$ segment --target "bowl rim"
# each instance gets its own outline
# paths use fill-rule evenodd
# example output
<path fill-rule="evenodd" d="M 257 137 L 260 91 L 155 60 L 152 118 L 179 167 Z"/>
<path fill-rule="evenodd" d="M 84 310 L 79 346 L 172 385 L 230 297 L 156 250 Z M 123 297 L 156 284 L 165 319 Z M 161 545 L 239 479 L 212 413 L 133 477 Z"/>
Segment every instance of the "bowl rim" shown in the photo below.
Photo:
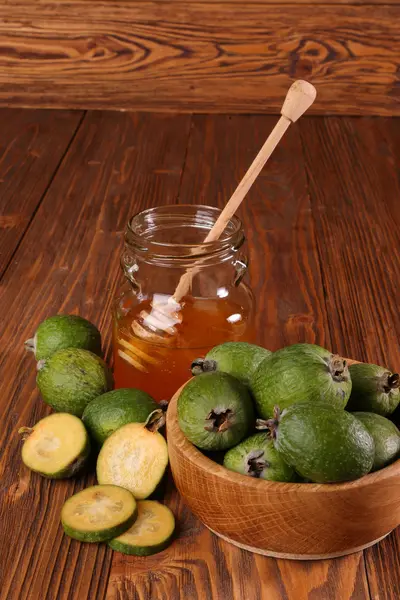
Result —
<path fill-rule="evenodd" d="M 166 417 L 167 423 L 167 441 L 169 445 L 179 446 L 190 462 L 194 462 L 196 466 L 209 474 L 236 484 L 243 486 L 256 488 L 262 486 L 272 492 L 287 493 L 295 491 L 309 493 L 321 492 L 330 493 L 335 491 L 344 492 L 358 487 L 358 489 L 384 481 L 395 475 L 400 475 L 400 458 L 382 469 L 367 474 L 358 479 L 339 483 L 312 483 L 290 482 L 278 482 L 249 477 L 230 470 L 207 457 L 185 437 L 179 425 L 177 415 L 177 403 L 180 393 L 184 386 L 182 386 L 174 395 L 169 403 Z"/>

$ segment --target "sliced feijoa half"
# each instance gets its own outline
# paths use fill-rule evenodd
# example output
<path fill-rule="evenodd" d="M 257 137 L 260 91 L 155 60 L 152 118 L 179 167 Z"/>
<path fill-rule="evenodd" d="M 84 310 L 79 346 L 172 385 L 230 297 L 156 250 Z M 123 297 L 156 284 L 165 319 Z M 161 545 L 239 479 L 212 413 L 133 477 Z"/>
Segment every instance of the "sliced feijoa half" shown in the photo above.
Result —
<path fill-rule="evenodd" d="M 114 484 L 130 490 L 136 499 L 144 499 L 151 495 L 161 481 L 168 463 L 168 453 L 166 441 L 162 435 L 158 432 L 158 428 L 165 422 L 164 412 L 160 409 L 152 412 L 146 423 L 130 423 L 116 430 L 104 443 L 100 451 L 97 461 L 97 479 L 100 484 Z"/>
<path fill-rule="evenodd" d="M 162 551 L 170 544 L 175 528 L 175 520 L 172 511 L 167 507 L 156 501 L 146 500 L 137 502 L 138 510 L 138 516 L 135 522 L 126 532 L 110 541 L 109 546 L 115 550 L 126 554 L 140 556 L 148 556 Z"/>
<path fill-rule="evenodd" d="M 286 463 L 282 457 L 275 448 L 272 440 L 268 434 L 264 433 L 256 433 L 229 450 L 225 455 L 223 465 L 228 469 L 249 476 L 267 480 L 288 482 L 293 481 L 298 481 L 298 477 L 294 469 Z"/>
<path fill-rule="evenodd" d="M 157 409 L 157 404 L 147 393 L 137 389 L 125 388 L 121 388 L 105 393 L 91 401 L 86 407 L 82 415 L 82 419 L 91 435 L 100 446 L 114 431 L 127 424 L 133 422 L 144 423 L 151 412 Z"/>
<path fill-rule="evenodd" d="M 254 423 L 254 413 L 252 400 L 246 387 L 238 380 L 229 374 L 217 371 L 213 373 L 203 373 L 192 379 L 186 384 L 179 396 L 177 406 L 179 425 L 182 431 L 191 443 L 204 450 L 212 451 L 225 450 L 239 443 L 249 432 Z"/>
<path fill-rule="evenodd" d="M 26 349 L 34 352 L 35 358 L 39 360 L 48 358 L 58 350 L 69 348 L 79 348 L 88 350 L 98 355 L 101 355 L 101 335 L 98 329 L 89 321 L 77 315 L 68 315 L 60 314 L 48 318 L 39 325 L 33 338 L 26 341 L 25 344 Z"/>
<path fill-rule="evenodd" d="M 353 385 L 349 401 L 347 406 L 347 410 L 356 411 L 366 411 L 375 413 L 385 416 L 392 414 L 399 404 L 400 400 L 400 375 L 397 373 L 393 373 L 387 368 L 372 364 L 360 363 L 350 366 L 350 373 Z"/>
<path fill-rule="evenodd" d="M 85 464 L 90 452 L 89 436 L 81 420 L 73 415 L 65 413 L 56 413 L 46 417 L 35 424 L 32 428 L 22 427 L 19 431 L 24 437 L 24 443 L 22 449 L 22 460 L 27 467 L 45 477 L 57 479 L 70 477 L 80 471 Z"/>
<path fill-rule="evenodd" d="M 388 419 L 378 414 L 366 412 L 356 412 L 352 414 L 362 422 L 374 440 L 375 444 L 374 465 L 373 463 L 372 471 L 378 470 L 390 464 L 400 456 L 400 432 L 396 425 Z"/>
<path fill-rule="evenodd" d="M 61 513 L 61 520 L 65 533 L 71 537 L 83 542 L 100 542 L 107 541 L 123 533 L 133 524 L 137 517 L 137 504 L 135 498 L 129 490 L 113 485 L 96 485 L 85 489 L 68 499 L 63 506 Z"/>
<path fill-rule="evenodd" d="M 214 347 L 206 354 L 205 358 L 199 358 L 194 361 L 191 366 L 192 374 L 196 376 L 202 373 L 220 371 L 230 374 L 246 385 L 250 383 L 250 380 L 255 370 L 262 361 L 272 353 L 268 350 L 257 345 L 244 342 L 227 342 Z"/>
<path fill-rule="evenodd" d="M 87 350 L 75 348 L 67 348 L 56 352 L 49 358 L 38 362 L 37 384 L 45 402 L 60 412 L 66 412 L 81 417 L 87 404 L 98 396 L 110 390 L 113 386 L 113 379 L 112 374 L 105 362 L 98 356 Z"/>

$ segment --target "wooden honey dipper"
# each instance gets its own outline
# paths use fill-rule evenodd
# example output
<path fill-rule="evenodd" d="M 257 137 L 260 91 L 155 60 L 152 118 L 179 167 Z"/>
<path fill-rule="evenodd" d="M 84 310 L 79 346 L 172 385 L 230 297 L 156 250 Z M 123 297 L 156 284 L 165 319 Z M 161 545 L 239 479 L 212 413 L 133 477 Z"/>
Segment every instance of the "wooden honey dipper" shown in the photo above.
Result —
<path fill-rule="evenodd" d="M 267 139 L 206 237 L 203 243 L 212 242 L 218 240 L 276 147 L 291 124 L 297 121 L 313 103 L 316 97 L 316 88 L 311 84 L 302 80 L 296 80 L 289 89 L 281 110 L 281 117 Z M 173 295 L 164 303 L 160 304 L 153 302 L 151 313 L 143 310 L 140 314 L 139 318 L 132 323 L 133 332 L 141 339 L 155 343 L 168 344 L 168 336 L 173 336 L 176 332 L 175 325 L 181 322 L 180 303 L 183 297 L 188 293 L 193 278 L 200 268 L 201 260 L 199 258 L 198 264 L 188 269 L 181 277 Z M 136 359 L 127 361 L 144 371 L 143 361 L 155 362 L 155 358 L 149 356 L 140 349 L 136 354 Z M 129 343 L 131 353 L 135 353 L 135 347 Z M 126 357 L 126 352 L 119 352 L 122 357 Z"/>

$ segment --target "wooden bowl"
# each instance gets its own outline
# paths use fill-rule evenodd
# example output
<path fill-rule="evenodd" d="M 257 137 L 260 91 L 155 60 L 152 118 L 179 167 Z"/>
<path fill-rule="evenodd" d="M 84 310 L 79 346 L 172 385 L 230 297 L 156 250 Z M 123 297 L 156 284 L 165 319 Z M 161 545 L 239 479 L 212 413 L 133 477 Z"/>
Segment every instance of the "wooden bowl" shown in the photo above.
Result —
<path fill-rule="evenodd" d="M 188 506 L 212 532 L 235 545 L 260 554 L 281 558 L 298 559 L 316 559 L 338 557 L 364 549 L 378 542 L 400 524 L 400 460 L 383 469 L 352 482 L 337 484 L 309 484 L 270 482 L 245 476 L 228 470 L 208 458 L 187 440 L 179 426 L 177 416 L 177 403 L 180 389 L 171 400 L 167 413 L 167 436 L 171 468 L 177 488 Z"/>

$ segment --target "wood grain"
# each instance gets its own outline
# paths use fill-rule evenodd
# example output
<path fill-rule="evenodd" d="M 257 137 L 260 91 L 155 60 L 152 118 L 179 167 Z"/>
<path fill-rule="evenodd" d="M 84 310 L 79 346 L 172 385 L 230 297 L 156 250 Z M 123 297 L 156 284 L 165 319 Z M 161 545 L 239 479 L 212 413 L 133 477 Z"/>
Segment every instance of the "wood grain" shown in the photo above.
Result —
<path fill-rule="evenodd" d="M 21 425 L 32 425 L 48 411 L 35 390 L 35 366 L 32 357 L 24 354 L 23 341 L 29 337 L 43 318 L 60 311 L 80 313 L 100 326 L 108 342 L 110 325 L 110 304 L 119 272 L 119 256 L 123 231 L 130 215 L 157 202 L 174 202 L 178 192 L 191 117 L 100 113 L 88 114 L 18 249 L 12 267 L 4 273 L 0 295 L 0 312 L 8 317 L 0 321 L 0 336 L 7 351 L 0 354 L 2 377 L 0 399 L 1 428 L 0 437 L 0 521 L 3 527 L 0 542 L 3 576 L 0 597 L 5 600 L 99 599 L 104 598 L 112 552 L 104 545 L 84 545 L 63 536 L 59 522 L 60 509 L 66 497 L 94 480 L 92 476 L 69 481 L 52 482 L 40 478 L 23 467 L 20 458 L 20 442 L 16 432 Z"/>
<path fill-rule="evenodd" d="M 315 237 L 299 136 L 294 126 L 272 157 L 267 169 L 257 180 L 240 212 L 248 236 L 252 281 L 252 286 L 258 301 L 257 322 L 259 341 L 273 349 L 302 339 L 330 346 Z M 253 555 L 217 540 L 188 513 L 190 517 L 184 521 L 184 532 L 196 527 L 201 533 L 187 549 L 180 537 L 175 543 L 184 548 L 176 555 L 191 559 L 191 571 L 195 573 L 195 592 L 188 590 L 185 597 L 206 600 L 213 598 L 259 600 L 363 600 L 369 598 L 362 553 L 339 560 L 313 564 L 293 563 Z M 193 123 L 179 201 L 223 206 L 276 122 L 275 118 L 246 116 L 195 116 Z M 116 568 L 130 579 L 133 567 L 127 567 L 116 555 L 110 577 L 111 583 Z M 138 597 L 148 599 L 145 577 L 135 583 Z M 174 569 L 177 587 L 188 585 L 185 575 Z M 214 554 L 202 550 L 211 547 L 218 552 L 217 563 Z M 158 589 L 153 581 L 151 590 L 156 599 Z M 211 590 L 204 587 L 208 580 L 215 585 Z"/>
<path fill-rule="evenodd" d="M 0 105 L 83 108 L 113 108 L 209 112 L 278 112 L 292 78 L 310 79 L 318 89 L 318 99 L 313 108 L 314 112 L 336 114 L 400 114 L 399 54 L 400 50 L 400 4 L 361 5 L 323 4 L 316 6 L 305 4 L 282 5 L 253 3 L 201 2 L 147 2 L 75 0 L 34 4 L 29 0 L 18 0 L 0 6 Z"/>
<path fill-rule="evenodd" d="M 0 113 L 0 278 L 27 228 L 43 196 L 77 129 L 83 115 L 81 112 L 11 110 L 3 108 Z"/>
<path fill-rule="evenodd" d="M 399 182 L 395 166 L 399 161 L 400 124 L 395 120 L 350 119 L 309 120 L 300 125 L 306 160 L 327 304 L 332 341 L 336 350 L 364 360 L 393 366 L 398 369 L 400 364 L 399 338 L 400 330 L 398 314 L 400 267 L 398 215 Z M 368 579 L 373 600 L 395 600 L 400 596 L 399 534 L 398 530 L 379 545 L 366 551 Z"/>

